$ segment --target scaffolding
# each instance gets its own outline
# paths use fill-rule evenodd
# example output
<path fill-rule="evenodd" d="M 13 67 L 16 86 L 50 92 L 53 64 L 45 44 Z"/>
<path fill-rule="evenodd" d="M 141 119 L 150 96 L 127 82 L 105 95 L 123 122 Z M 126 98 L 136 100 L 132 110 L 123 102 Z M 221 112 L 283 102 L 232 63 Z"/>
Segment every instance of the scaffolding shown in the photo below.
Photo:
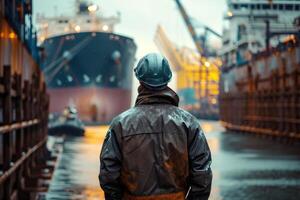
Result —
<path fill-rule="evenodd" d="M 170 40 L 161 26 L 158 26 L 155 34 L 154 41 L 161 52 L 166 56 L 177 75 L 177 81 L 176 85 L 178 93 L 180 97 L 182 107 L 188 110 L 197 116 L 208 118 L 217 118 L 218 112 L 219 77 L 221 62 L 219 58 L 206 58 L 198 54 L 198 52 L 186 47 L 182 47 L 180 48 Z"/>

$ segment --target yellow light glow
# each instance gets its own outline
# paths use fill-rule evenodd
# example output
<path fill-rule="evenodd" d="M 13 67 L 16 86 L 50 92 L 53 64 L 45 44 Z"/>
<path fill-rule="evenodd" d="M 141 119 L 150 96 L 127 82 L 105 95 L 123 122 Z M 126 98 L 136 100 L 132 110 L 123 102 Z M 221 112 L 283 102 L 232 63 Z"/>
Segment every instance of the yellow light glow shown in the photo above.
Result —
<path fill-rule="evenodd" d="M 9 33 L 9 38 L 11 39 L 15 39 L 16 38 L 16 34 L 14 32 L 10 32 L 12 33 Z"/>
<path fill-rule="evenodd" d="M 230 11 L 228 11 L 227 14 L 230 18 L 231 17 L 233 16 L 233 13 Z"/>
<path fill-rule="evenodd" d="M 212 104 L 216 104 L 217 102 L 217 101 L 214 97 L 211 101 Z"/>
<path fill-rule="evenodd" d="M 41 35 L 40 40 L 42 43 L 45 39 L 45 37 L 43 36 L 42 37 Z"/>
<path fill-rule="evenodd" d="M 103 25 L 102 29 L 104 30 L 102 31 L 107 31 L 109 27 L 107 26 L 109 25 Z"/>
<path fill-rule="evenodd" d="M 206 67 L 210 67 L 210 63 L 207 61 L 204 63 Z"/>
<path fill-rule="evenodd" d="M 87 126 L 86 128 L 85 126 L 85 131 L 84 136 L 85 134 L 85 139 L 86 139 L 88 143 L 98 143 L 103 141 L 108 130 L 109 126 Z"/>
<path fill-rule="evenodd" d="M 81 26 L 77 25 L 75 27 L 75 31 L 78 32 L 79 32 L 81 28 L 79 27 Z"/>
<path fill-rule="evenodd" d="M 98 10 L 98 6 L 95 4 L 88 6 L 89 13 L 90 12 L 94 12 Z"/>

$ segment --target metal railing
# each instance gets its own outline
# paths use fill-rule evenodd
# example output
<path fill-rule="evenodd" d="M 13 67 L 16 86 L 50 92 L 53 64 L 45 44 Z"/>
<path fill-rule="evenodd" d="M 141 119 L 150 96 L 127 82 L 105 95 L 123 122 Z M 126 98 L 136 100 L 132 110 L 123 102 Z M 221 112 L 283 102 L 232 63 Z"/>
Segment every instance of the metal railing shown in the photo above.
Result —
<path fill-rule="evenodd" d="M 0 79 L 0 145 L 1 149 L 0 160 L 0 199 L 28 199 L 34 193 L 46 191 L 47 187 L 41 183 L 42 179 L 50 179 L 55 166 L 47 165 L 47 162 L 51 157 L 46 147 L 49 97 L 46 92 L 46 86 L 41 80 L 41 75 L 39 69 L 34 72 L 30 80 L 22 80 L 21 74 L 12 74 L 12 70 L 10 66 L 3 66 L 3 75 Z"/>

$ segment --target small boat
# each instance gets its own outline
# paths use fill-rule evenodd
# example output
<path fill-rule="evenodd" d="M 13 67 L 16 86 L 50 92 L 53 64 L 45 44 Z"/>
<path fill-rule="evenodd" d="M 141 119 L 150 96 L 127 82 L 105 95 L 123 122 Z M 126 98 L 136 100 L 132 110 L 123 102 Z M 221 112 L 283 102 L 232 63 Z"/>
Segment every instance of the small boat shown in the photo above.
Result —
<path fill-rule="evenodd" d="M 69 106 L 64 109 L 64 110 L 62 114 L 63 115 L 57 116 L 50 115 L 49 119 L 48 134 L 51 135 L 66 135 L 79 136 L 83 136 L 85 131 L 83 122 L 79 119 L 78 115 L 77 110 L 75 107 Z"/>

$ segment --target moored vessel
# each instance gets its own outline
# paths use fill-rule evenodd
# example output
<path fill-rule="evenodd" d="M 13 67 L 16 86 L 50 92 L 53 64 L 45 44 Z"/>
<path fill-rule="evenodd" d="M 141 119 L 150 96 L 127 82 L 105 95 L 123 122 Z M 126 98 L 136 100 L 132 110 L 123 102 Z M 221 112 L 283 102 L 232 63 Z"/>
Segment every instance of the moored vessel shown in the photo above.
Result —
<path fill-rule="evenodd" d="M 223 38 L 223 47 L 220 53 L 223 61 L 220 89 L 220 117 L 223 124 L 226 128 L 230 130 L 296 138 L 300 138 L 300 100 L 299 96 L 300 80 L 300 72 L 299 21 L 300 2 L 298 1 L 260 1 L 252 1 L 232 0 L 228 2 L 228 10 L 226 18 L 229 25 L 228 29 L 224 31 Z"/>
<path fill-rule="evenodd" d="M 63 111 L 61 115 L 57 116 L 52 116 L 49 120 L 49 126 L 48 124 L 49 132 L 48 130 L 49 135 L 66 135 L 79 136 L 83 136 L 85 131 L 85 129 L 84 125 L 80 119 L 78 117 L 77 109 L 74 107 L 66 107 Z"/>

